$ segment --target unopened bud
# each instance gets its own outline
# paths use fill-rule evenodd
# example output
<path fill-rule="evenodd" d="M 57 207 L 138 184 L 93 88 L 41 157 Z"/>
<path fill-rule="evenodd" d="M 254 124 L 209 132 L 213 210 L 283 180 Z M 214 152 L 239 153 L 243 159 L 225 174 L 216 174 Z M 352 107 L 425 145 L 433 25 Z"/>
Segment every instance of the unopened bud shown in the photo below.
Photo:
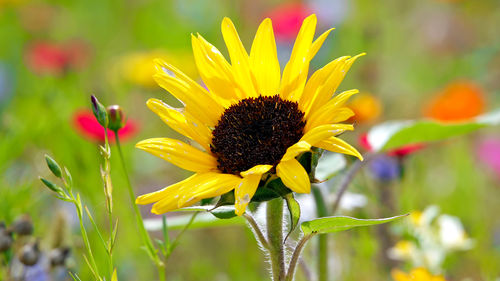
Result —
<path fill-rule="evenodd" d="M 106 109 L 97 99 L 93 94 L 91 97 L 92 107 L 94 115 L 100 124 L 105 128 L 109 127 L 108 126 L 109 121 Z"/>
<path fill-rule="evenodd" d="M 50 262 L 52 267 L 59 266 L 64 266 L 66 260 L 70 253 L 70 248 L 66 247 L 61 247 L 63 248 L 57 248 L 50 251 L 49 256 Z"/>
<path fill-rule="evenodd" d="M 40 177 L 40 179 L 45 186 L 46 186 L 53 191 L 57 193 L 58 193 L 62 192 L 62 188 L 58 186 L 50 181 L 44 178 Z"/>
<path fill-rule="evenodd" d="M 9 250 L 13 242 L 12 234 L 8 231 L 5 229 L 5 225 L 3 228 L 0 228 L 0 253 Z"/>
<path fill-rule="evenodd" d="M 20 235 L 31 235 L 33 232 L 33 225 L 31 219 L 28 215 L 24 215 L 17 219 L 16 219 L 12 225 L 12 231 L 17 234 Z"/>
<path fill-rule="evenodd" d="M 107 107 L 107 112 L 109 117 L 109 121 L 108 128 L 115 132 L 124 127 L 125 123 L 125 118 L 122 110 L 120 106 L 118 105 L 112 105 Z"/>
<path fill-rule="evenodd" d="M 31 244 L 31 243 L 23 246 L 20 251 L 18 257 L 21 262 L 25 265 L 28 266 L 32 266 L 36 264 L 38 262 L 40 254 L 39 248 L 37 243 Z"/>
<path fill-rule="evenodd" d="M 56 161 L 54 159 L 47 155 L 45 155 L 45 158 L 47 165 L 51 171 L 56 177 L 61 178 L 62 176 L 62 171 L 60 167 Z"/>

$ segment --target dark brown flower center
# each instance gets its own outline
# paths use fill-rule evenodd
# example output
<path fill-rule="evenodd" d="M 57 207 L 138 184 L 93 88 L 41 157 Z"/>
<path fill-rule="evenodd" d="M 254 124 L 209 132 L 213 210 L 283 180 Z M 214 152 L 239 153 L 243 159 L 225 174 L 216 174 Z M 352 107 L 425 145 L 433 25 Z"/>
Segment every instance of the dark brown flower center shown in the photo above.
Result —
<path fill-rule="evenodd" d="M 277 165 L 289 147 L 299 141 L 302 136 L 305 124 L 304 113 L 300 111 L 296 102 L 283 100 L 278 96 L 266 97 L 261 97 L 244 99 L 226 109 L 215 128 L 213 132 L 211 150 L 218 158 L 218 169 L 224 173 L 238 174 L 259 164 Z"/>

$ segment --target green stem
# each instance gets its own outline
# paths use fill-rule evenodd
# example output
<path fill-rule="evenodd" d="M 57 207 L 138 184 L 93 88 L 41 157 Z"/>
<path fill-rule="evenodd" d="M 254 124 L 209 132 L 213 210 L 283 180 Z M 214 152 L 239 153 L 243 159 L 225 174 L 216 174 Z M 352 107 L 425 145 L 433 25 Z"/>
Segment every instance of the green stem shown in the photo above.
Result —
<path fill-rule="evenodd" d="M 297 245 L 293 253 L 285 280 L 288 281 L 292 281 L 295 274 L 295 269 L 299 261 L 300 255 L 302 251 L 303 248 L 308 240 L 314 236 L 314 234 L 310 234 L 303 237 L 302 238 Z"/>
<path fill-rule="evenodd" d="M 95 275 L 96 279 L 100 280 L 100 276 L 96 262 L 90 245 L 88 236 L 85 228 L 83 224 L 83 216 L 80 201 L 77 201 L 74 197 L 72 193 L 71 195 L 72 199 L 77 211 L 77 215 L 79 219 L 79 221 L 82 237 L 89 256 L 91 266 L 93 267 L 92 270 Z"/>
<path fill-rule="evenodd" d="M 318 281 L 326 281 L 328 278 L 328 236 L 325 234 L 319 234 L 318 237 L 317 252 L 318 250 L 318 262 L 317 266 L 318 274 Z M 323 197 L 319 188 L 315 186 L 312 187 L 312 192 L 315 200 L 317 216 L 322 217 L 328 216 L 328 211 Z"/>
<path fill-rule="evenodd" d="M 283 241 L 283 198 L 277 198 L 267 202 L 267 232 L 269 247 L 269 251 L 271 262 L 272 276 L 272 280 L 277 281 L 284 281 L 286 272 L 285 271 L 285 263 Z"/>
<path fill-rule="evenodd" d="M 161 261 L 156 249 L 155 248 L 147 231 L 145 228 L 143 220 L 139 209 L 135 202 L 135 196 L 130 180 L 128 172 L 126 166 L 119 139 L 118 133 L 116 130 L 115 134 L 116 146 L 117 146 L 123 171 L 124 172 L 127 184 L 129 196 L 135 213 L 136 220 L 143 243 L 145 243 L 148 250 L 150 254 L 153 258 L 158 270 L 160 281 L 164 281 L 166 277 L 165 270 L 165 264 Z"/>
<path fill-rule="evenodd" d="M 244 213 L 243 215 L 247 220 L 250 226 L 253 230 L 256 238 L 266 250 L 269 250 L 269 245 L 267 240 L 264 235 L 259 226 L 255 220 L 250 214 Z"/>

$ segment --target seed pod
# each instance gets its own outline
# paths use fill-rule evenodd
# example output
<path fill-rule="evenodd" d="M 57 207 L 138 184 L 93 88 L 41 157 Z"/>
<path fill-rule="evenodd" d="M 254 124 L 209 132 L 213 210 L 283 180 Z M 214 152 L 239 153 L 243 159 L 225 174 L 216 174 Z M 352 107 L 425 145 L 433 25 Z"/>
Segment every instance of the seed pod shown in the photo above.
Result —
<path fill-rule="evenodd" d="M 31 266 L 35 265 L 38 261 L 39 260 L 40 252 L 38 247 L 38 243 L 31 243 L 23 246 L 20 251 L 18 257 L 21 262 L 25 265 L 27 266 Z"/>
<path fill-rule="evenodd" d="M 13 232 L 19 235 L 31 235 L 33 232 L 33 225 L 31 220 L 29 216 L 28 215 L 24 215 L 19 218 L 13 223 L 12 228 Z"/>

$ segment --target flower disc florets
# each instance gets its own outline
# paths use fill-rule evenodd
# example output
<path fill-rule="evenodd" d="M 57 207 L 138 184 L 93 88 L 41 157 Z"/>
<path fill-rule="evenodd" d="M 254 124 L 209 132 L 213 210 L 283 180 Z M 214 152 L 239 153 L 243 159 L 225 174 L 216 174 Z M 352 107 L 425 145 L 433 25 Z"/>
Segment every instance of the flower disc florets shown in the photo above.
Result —
<path fill-rule="evenodd" d="M 213 132 L 211 150 L 217 157 L 219 171 L 226 173 L 237 174 L 260 164 L 277 165 L 288 148 L 299 141 L 302 136 L 305 125 L 304 114 L 298 107 L 296 102 L 283 100 L 278 96 L 258 96 L 260 97 L 243 99 L 225 110 Z"/>

